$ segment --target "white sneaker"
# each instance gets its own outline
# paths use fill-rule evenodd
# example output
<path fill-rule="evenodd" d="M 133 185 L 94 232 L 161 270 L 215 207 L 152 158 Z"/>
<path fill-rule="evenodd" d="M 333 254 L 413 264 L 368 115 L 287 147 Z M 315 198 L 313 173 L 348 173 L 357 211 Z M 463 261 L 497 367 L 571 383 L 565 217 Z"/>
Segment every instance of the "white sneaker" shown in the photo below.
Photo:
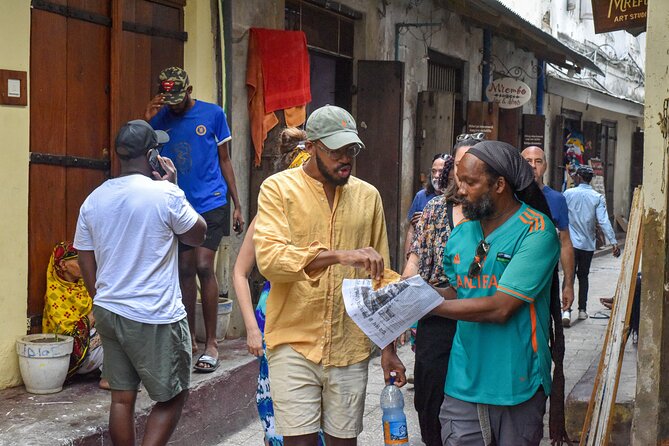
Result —
<path fill-rule="evenodd" d="M 578 320 L 584 320 L 588 318 L 589 316 L 585 310 L 579 310 Z"/>
<path fill-rule="evenodd" d="M 571 311 L 569 310 L 565 310 L 567 311 L 563 311 L 562 316 L 562 321 L 563 327 L 567 327 L 566 328 L 570 327 L 571 321 Z"/>

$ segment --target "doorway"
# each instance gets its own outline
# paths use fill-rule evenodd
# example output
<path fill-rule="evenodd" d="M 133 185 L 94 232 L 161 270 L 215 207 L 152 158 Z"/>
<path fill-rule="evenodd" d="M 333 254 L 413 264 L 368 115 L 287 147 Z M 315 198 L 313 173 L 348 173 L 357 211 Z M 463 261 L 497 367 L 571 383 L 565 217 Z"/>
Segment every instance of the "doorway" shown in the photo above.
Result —
<path fill-rule="evenodd" d="M 142 117 L 146 103 L 157 90 L 156 79 L 161 69 L 174 65 L 183 66 L 183 44 L 187 37 L 183 30 L 183 14 L 184 0 L 105 0 L 84 2 L 75 0 L 33 0 L 31 9 L 30 138 L 28 241 L 29 248 L 28 301 L 27 313 L 32 331 L 40 331 L 45 289 L 45 273 L 53 247 L 58 241 L 73 240 L 79 207 L 90 192 L 113 174 L 115 157 L 112 148 L 116 131 L 124 121 Z"/>

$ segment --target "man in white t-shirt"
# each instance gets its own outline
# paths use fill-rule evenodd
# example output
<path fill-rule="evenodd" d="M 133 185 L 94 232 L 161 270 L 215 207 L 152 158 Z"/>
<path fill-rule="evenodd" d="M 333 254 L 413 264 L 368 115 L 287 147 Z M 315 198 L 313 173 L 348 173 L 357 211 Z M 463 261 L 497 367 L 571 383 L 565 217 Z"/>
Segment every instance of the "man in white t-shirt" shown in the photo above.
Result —
<path fill-rule="evenodd" d="M 79 252 L 79 263 L 85 284 L 93 300 L 93 320 L 103 342 L 105 367 L 103 373 L 111 386 L 110 433 L 113 444 L 135 444 L 134 409 L 139 383 L 143 383 L 149 396 L 156 401 L 147 421 L 143 444 L 166 444 L 178 422 L 188 394 L 191 363 L 191 340 L 180 290 L 178 274 L 178 241 L 196 247 L 203 242 L 207 224 L 187 201 L 182 190 L 176 186 L 176 171 L 172 162 L 157 155 L 157 148 L 169 140 L 167 133 L 153 130 L 145 121 L 137 120 L 126 123 L 117 134 L 115 147 L 121 163 L 121 176 L 105 182 L 91 193 L 81 207 L 73 243 Z"/>

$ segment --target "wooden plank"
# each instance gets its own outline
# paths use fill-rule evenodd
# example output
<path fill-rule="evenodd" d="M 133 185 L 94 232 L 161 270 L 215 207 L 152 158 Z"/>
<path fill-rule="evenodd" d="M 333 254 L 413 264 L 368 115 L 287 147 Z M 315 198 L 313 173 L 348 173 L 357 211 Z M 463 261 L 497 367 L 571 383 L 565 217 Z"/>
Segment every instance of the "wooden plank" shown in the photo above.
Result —
<path fill-rule="evenodd" d="M 67 34 L 67 107 L 66 111 L 67 123 L 67 154 L 92 158 L 108 158 L 109 142 L 110 80 L 110 28 L 69 18 Z"/>
<path fill-rule="evenodd" d="M 73 240 L 76 229 L 76 223 L 81 205 L 86 198 L 90 193 L 107 179 L 106 171 L 96 170 L 72 167 L 68 167 L 64 187 L 66 192 L 65 201 L 65 206 L 68 215 L 65 221 L 66 226 L 64 236 L 66 240 Z"/>
<path fill-rule="evenodd" d="M 40 152 L 65 155 L 66 139 L 66 121 L 64 112 L 66 108 L 66 88 L 65 84 L 66 74 L 66 42 L 65 38 L 67 26 L 66 18 L 61 16 L 38 10 L 31 10 L 31 65 L 30 76 L 30 151 L 35 152 Z M 40 67 L 49 67 L 49 69 L 37 69 Z M 54 38 L 54 36 L 63 36 L 63 38 Z"/>
<path fill-rule="evenodd" d="M 580 441 L 580 446 L 608 445 L 609 435 L 613 418 L 612 414 L 615 403 L 623 357 L 629 329 L 629 324 L 641 254 L 642 238 L 643 196 L 641 188 L 637 188 L 634 193 L 626 241 L 619 278 L 614 299 L 614 304 L 608 326 L 606 338 L 602 353 L 598 370 Z"/>
<path fill-rule="evenodd" d="M 122 26 L 124 6 L 126 2 L 123 0 L 115 0 L 112 5 L 111 13 L 112 19 L 112 28 L 110 36 L 110 90 L 108 138 L 108 156 L 111 162 L 111 174 L 114 176 L 120 172 L 120 165 L 114 149 L 114 143 L 116 132 L 121 126 L 123 121 L 121 109 L 124 103 L 123 99 L 123 66 L 133 66 L 131 61 L 123 60 L 123 35 Z M 128 83 L 132 86 L 132 81 Z"/>
<path fill-rule="evenodd" d="M 65 114 L 67 95 L 65 82 L 66 76 L 66 43 L 67 19 L 59 15 L 33 9 L 31 13 L 30 126 L 30 152 L 44 152 L 65 155 L 66 141 L 66 118 Z M 42 165 L 36 166 L 30 165 L 29 170 L 28 245 L 28 285 L 27 316 L 41 315 L 46 287 L 45 278 L 46 269 L 54 244 L 65 237 L 65 170 L 59 167 Z"/>
<path fill-rule="evenodd" d="M 46 271 L 52 249 L 57 242 L 66 239 L 65 196 L 65 169 L 57 166 L 43 165 L 30 165 L 29 170 L 29 209 L 28 230 L 29 238 L 28 301 L 27 316 L 42 315 L 44 296 L 46 289 Z"/>

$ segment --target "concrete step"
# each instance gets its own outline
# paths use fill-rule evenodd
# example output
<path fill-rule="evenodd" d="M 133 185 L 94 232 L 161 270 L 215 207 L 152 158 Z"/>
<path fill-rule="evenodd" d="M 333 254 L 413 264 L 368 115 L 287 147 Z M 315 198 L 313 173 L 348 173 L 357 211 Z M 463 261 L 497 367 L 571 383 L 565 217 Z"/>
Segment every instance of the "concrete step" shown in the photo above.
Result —
<path fill-rule="evenodd" d="M 87 379 L 68 384 L 60 393 L 49 395 L 35 395 L 27 393 L 23 386 L 0 391 L 0 445 L 43 446 L 73 445 L 78 446 L 111 446 L 108 429 L 110 393 L 97 387 L 98 379 Z M 221 363 L 216 371 L 206 374 L 193 373 L 191 383 L 191 391 L 179 424 L 169 444 L 182 445 L 217 445 L 257 418 L 255 399 L 258 369 L 258 361 L 247 352 L 245 339 L 223 341 L 219 348 Z M 139 439 L 142 435 L 148 414 L 154 404 L 145 391 L 140 391 L 136 402 L 136 425 Z"/>
<path fill-rule="evenodd" d="M 624 354 L 616 401 L 612 415 L 612 425 L 608 444 L 612 446 L 627 446 L 631 444 L 631 433 L 636 385 L 637 355 L 636 346 L 632 344 L 632 338 L 630 337 Z M 599 364 L 600 357 L 595 355 L 590 366 L 584 375 L 577 383 L 566 399 L 566 423 L 567 431 L 571 439 L 576 440 L 580 438 L 592 393 Z"/>

